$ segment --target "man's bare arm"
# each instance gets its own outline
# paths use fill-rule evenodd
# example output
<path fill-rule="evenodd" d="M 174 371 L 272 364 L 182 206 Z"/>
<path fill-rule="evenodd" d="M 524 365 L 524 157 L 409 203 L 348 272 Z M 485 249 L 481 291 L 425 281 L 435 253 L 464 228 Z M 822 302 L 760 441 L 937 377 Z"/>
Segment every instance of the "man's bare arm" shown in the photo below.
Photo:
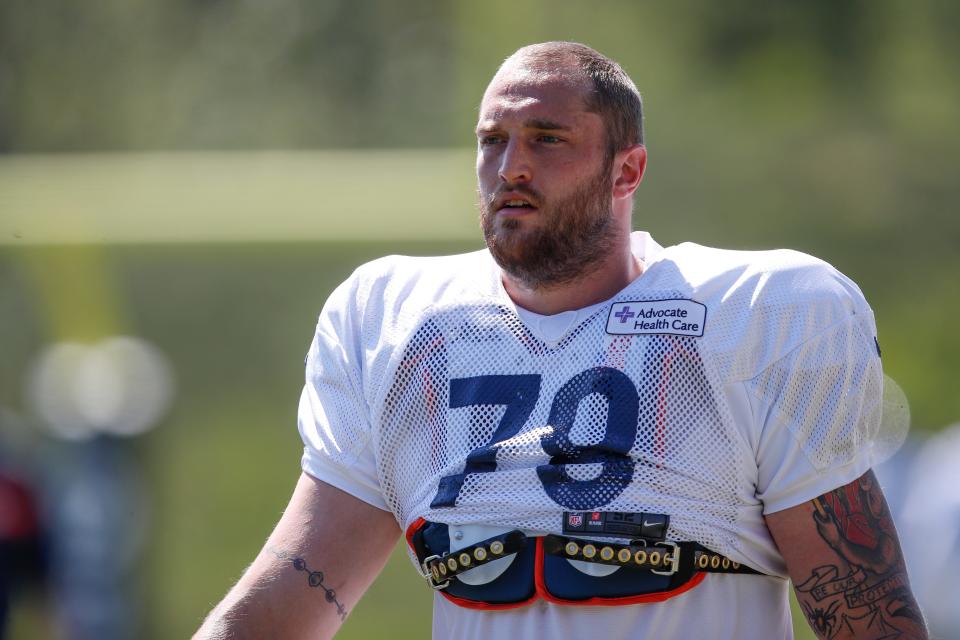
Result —
<path fill-rule="evenodd" d="M 386 562 L 401 532 L 393 516 L 307 474 L 302 474 L 287 508 L 263 549 L 235 586 L 209 615 L 201 628 L 194 636 L 195 640 L 263 638 L 331 638 Z"/>
<path fill-rule="evenodd" d="M 911 591 L 896 531 L 883 494 L 872 471 L 868 471 L 861 478 L 806 503 L 766 516 L 766 522 L 787 564 L 798 600 L 810 625 L 819 637 L 826 640 L 854 638 L 861 639 L 886 638 L 919 639 L 927 638 L 927 631 L 919 608 Z"/>

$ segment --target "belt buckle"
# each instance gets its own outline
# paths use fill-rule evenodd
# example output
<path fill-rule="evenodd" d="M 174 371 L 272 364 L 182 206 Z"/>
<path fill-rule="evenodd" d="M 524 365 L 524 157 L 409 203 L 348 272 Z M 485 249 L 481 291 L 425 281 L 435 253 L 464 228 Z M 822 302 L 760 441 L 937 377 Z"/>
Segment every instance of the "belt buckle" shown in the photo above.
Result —
<path fill-rule="evenodd" d="M 433 560 L 441 559 L 441 556 L 434 554 L 424 559 L 421 565 L 421 575 L 428 583 L 431 588 L 435 590 L 444 590 L 450 583 L 450 578 L 441 584 L 435 583 L 432 573 L 428 567 L 428 563 Z"/>
<path fill-rule="evenodd" d="M 657 546 L 663 546 L 672 547 L 673 551 L 671 556 L 670 567 L 664 570 L 658 570 L 650 569 L 651 573 L 660 575 L 671 576 L 677 573 L 679 569 L 680 551 L 679 545 L 677 543 L 669 541 L 662 541 L 657 543 Z"/>

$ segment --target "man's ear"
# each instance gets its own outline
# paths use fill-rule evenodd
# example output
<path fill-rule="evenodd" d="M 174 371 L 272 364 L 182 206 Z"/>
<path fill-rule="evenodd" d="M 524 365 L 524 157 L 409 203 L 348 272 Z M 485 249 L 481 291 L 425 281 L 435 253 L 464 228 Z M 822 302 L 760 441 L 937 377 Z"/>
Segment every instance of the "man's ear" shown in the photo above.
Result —
<path fill-rule="evenodd" d="M 630 198 L 642 180 L 646 166 L 647 154 L 644 144 L 637 144 L 616 153 L 613 165 L 613 198 L 618 199 Z"/>

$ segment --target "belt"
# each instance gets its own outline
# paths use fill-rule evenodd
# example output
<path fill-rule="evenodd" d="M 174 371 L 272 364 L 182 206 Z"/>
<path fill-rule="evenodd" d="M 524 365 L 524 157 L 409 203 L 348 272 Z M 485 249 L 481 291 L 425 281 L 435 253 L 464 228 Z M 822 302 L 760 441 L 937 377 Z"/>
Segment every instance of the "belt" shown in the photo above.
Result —
<path fill-rule="evenodd" d="M 450 578 L 469 570 L 515 553 L 525 548 L 529 539 L 521 530 L 513 530 L 503 534 L 492 537 L 454 552 L 429 556 L 422 561 L 423 575 L 434 589 L 443 589 L 449 585 Z"/>
<path fill-rule="evenodd" d="M 658 541 L 650 543 L 642 539 L 622 544 L 549 534 L 543 537 L 543 550 L 546 554 L 584 562 L 629 567 L 667 576 L 677 575 L 687 579 L 696 573 L 761 574 L 748 566 L 738 563 L 695 542 Z M 423 575 L 433 589 L 445 589 L 450 583 L 450 578 L 475 568 L 524 549 L 530 540 L 522 531 L 513 530 L 455 551 L 441 555 L 432 555 L 422 560 Z"/>

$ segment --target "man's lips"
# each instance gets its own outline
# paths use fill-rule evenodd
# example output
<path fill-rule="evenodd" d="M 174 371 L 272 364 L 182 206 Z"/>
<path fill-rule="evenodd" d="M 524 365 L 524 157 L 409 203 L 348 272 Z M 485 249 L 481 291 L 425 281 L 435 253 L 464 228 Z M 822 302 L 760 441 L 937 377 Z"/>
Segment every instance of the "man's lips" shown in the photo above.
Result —
<path fill-rule="evenodd" d="M 497 213 L 507 215 L 530 213 L 535 211 L 538 209 L 531 205 L 527 204 L 522 206 L 513 206 L 505 205 L 497 209 Z"/>
<path fill-rule="evenodd" d="M 496 198 L 495 203 L 494 210 L 500 213 L 510 214 L 511 213 L 527 213 L 537 210 L 536 200 L 528 195 L 516 192 L 507 192 Z"/>

